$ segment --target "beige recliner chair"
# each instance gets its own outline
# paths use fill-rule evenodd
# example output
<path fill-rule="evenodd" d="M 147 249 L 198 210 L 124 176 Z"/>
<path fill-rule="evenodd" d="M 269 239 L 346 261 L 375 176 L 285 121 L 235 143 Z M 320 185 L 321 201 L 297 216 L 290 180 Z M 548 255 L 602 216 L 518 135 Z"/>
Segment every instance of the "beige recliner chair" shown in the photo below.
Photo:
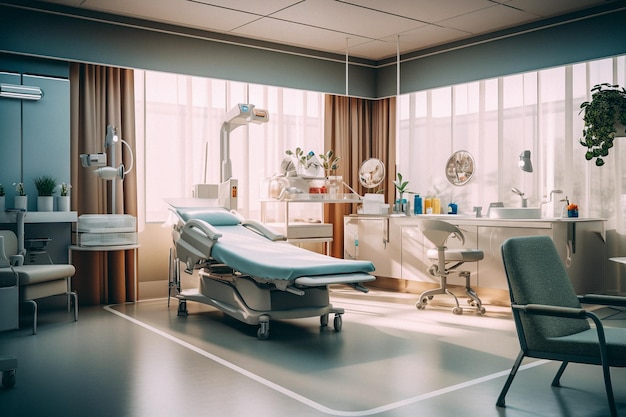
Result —
<path fill-rule="evenodd" d="M 74 312 L 74 322 L 78 317 L 78 309 L 77 294 L 71 290 L 71 278 L 75 273 L 75 267 L 69 264 L 23 265 L 24 258 L 23 254 L 18 253 L 18 239 L 14 232 L 7 230 L 0 230 L 0 279 L 2 274 L 17 275 L 19 290 L 19 300 L 24 303 L 31 304 L 33 309 L 33 334 L 37 333 L 37 318 L 38 308 L 36 300 L 57 295 L 68 295 L 68 310 L 73 304 Z"/>

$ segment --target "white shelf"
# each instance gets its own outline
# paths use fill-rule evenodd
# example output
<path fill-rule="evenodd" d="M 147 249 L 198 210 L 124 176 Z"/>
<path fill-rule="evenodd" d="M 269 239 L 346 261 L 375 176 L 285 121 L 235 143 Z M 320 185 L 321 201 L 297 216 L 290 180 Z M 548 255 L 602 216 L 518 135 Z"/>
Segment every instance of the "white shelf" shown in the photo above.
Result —
<path fill-rule="evenodd" d="M 292 203 L 361 203 L 361 197 L 352 193 L 346 194 L 338 194 L 332 199 L 330 194 L 302 194 L 294 194 L 282 200 L 278 199 L 265 199 L 261 202 Z"/>
<path fill-rule="evenodd" d="M 61 212 L 56 211 L 50 212 L 26 211 L 24 218 L 24 223 L 66 223 L 77 222 L 77 211 Z M 13 211 L 6 211 L 1 213 L 0 214 L 0 223 L 15 223 L 16 221 L 17 213 Z"/>

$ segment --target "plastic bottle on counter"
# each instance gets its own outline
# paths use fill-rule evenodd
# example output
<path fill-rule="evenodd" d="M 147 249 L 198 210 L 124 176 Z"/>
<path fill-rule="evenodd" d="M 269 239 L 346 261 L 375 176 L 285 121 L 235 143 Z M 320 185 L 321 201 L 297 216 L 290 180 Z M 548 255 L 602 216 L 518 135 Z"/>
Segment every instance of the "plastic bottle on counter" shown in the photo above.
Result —
<path fill-rule="evenodd" d="M 422 197 L 418 194 L 415 194 L 414 198 L 414 202 L 413 211 L 414 215 L 419 215 L 423 213 Z"/>
<path fill-rule="evenodd" d="M 433 213 L 432 204 L 432 199 L 430 198 L 425 198 L 424 201 L 424 213 L 427 214 L 431 214 Z"/>
<path fill-rule="evenodd" d="M 432 198 L 432 213 L 435 214 L 441 214 L 441 203 L 439 198 Z"/>

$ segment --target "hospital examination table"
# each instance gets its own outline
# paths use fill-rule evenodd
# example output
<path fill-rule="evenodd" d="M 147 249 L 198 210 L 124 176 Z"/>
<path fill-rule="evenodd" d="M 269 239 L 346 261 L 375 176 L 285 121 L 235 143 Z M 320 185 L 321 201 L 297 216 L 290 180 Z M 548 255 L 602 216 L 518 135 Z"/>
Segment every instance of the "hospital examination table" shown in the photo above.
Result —
<path fill-rule="evenodd" d="M 259 339 L 268 339 L 270 319 L 292 319 L 319 316 L 321 326 L 327 326 L 330 313 L 335 314 L 333 324 L 336 332 L 341 330 L 343 309 L 333 307 L 329 301 L 329 286 L 335 284 L 349 285 L 360 291 L 367 292 L 361 283 L 375 280 L 373 263 L 366 261 L 346 260 L 331 257 L 292 245 L 284 240 L 283 236 L 275 233 L 260 222 L 243 219 L 238 213 L 221 208 L 172 208 L 178 219 L 172 230 L 173 246 L 170 252 L 170 271 L 168 304 L 173 291 L 178 302 L 178 316 L 187 316 L 187 301 L 195 301 L 214 306 L 226 314 L 248 324 L 259 325 L 257 335 Z M 180 264 L 185 264 L 185 272 L 192 274 L 195 269 L 199 271 L 199 288 L 189 291 L 181 291 Z"/>

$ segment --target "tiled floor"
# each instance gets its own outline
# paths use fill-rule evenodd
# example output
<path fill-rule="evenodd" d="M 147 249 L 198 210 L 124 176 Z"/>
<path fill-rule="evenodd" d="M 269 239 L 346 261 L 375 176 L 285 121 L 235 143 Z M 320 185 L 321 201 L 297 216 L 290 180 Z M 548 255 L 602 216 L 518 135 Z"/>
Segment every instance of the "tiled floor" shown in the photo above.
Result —
<path fill-rule="evenodd" d="M 495 408 L 495 401 L 519 349 L 508 308 L 487 305 L 487 315 L 479 316 L 469 310 L 461 316 L 452 315 L 448 306 L 429 306 L 423 312 L 414 308 L 415 296 L 375 291 L 363 295 L 340 287 L 332 291 L 332 304 L 346 309 L 341 333 L 320 326 L 317 318 L 272 322 L 270 340 L 258 341 L 255 327 L 242 324 L 205 305 L 190 302 L 188 317 L 178 317 L 176 300 L 169 309 L 165 299 L 122 305 L 81 309 L 78 323 L 71 322 L 71 314 L 52 308 L 41 312 L 38 335 L 30 335 L 27 318 L 23 330 L 0 333 L 0 354 L 15 354 L 19 361 L 16 386 L 12 389 L 0 389 L 0 415 L 15 416 L 116 416 L 290 416 L 513 416 L 606 416 L 608 412 L 600 367 L 570 364 L 562 380 L 564 388 L 550 388 L 550 382 L 559 365 L 550 362 L 527 360 L 508 393 L 506 409 Z M 620 414 L 626 415 L 626 369 L 613 369 L 614 388 Z M 626 312 L 607 320 L 607 325 L 626 326 Z"/>

